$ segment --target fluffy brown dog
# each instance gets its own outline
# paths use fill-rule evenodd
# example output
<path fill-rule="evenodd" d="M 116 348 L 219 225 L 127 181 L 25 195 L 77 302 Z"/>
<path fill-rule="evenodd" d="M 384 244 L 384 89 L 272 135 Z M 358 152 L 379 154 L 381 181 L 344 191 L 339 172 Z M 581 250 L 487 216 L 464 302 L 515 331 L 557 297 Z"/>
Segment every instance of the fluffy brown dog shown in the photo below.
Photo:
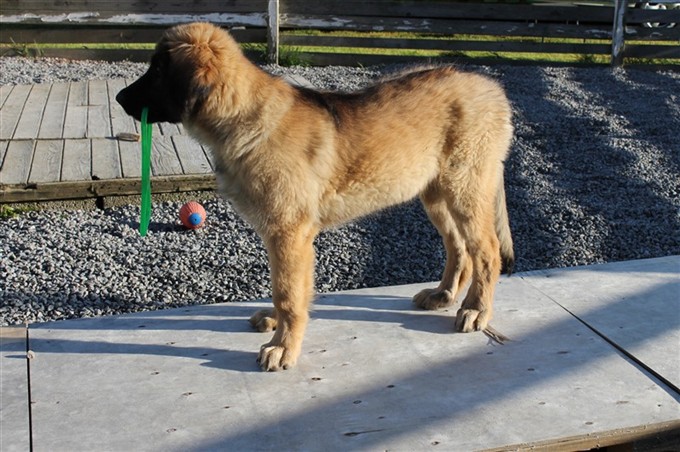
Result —
<path fill-rule="evenodd" d="M 440 286 L 415 294 L 414 303 L 423 309 L 436 309 L 450 305 L 471 277 L 471 284 L 455 320 L 456 330 L 464 332 L 485 329 L 491 316 L 494 290 L 503 262 L 509 270 L 514 260 L 503 185 L 503 171 L 512 136 L 511 110 L 501 87 L 482 75 L 460 72 L 450 67 L 421 68 L 348 95 L 294 87 L 249 63 L 227 31 L 203 22 L 169 28 L 158 44 L 147 73 L 116 96 L 127 113 L 140 120 L 142 107 L 149 106 L 149 121 L 182 122 L 186 129 L 213 151 L 220 189 L 263 238 L 270 261 L 274 310 L 257 312 L 250 321 L 260 331 L 276 331 L 271 341 L 261 347 L 258 360 L 264 371 L 293 367 L 300 353 L 314 287 L 314 238 L 322 229 L 419 196 L 442 237 L 448 257 Z"/>

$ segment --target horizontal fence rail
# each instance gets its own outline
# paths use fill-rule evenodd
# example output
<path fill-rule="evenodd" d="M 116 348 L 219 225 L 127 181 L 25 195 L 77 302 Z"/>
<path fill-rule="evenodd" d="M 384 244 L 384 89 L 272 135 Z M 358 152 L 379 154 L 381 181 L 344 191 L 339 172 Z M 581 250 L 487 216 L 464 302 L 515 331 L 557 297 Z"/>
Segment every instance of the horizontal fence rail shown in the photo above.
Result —
<path fill-rule="evenodd" d="M 114 2 L 99 0 L 3 0 L 0 18 L 0 42 L 9 50 L 22 54 L 117 60 L 147 61 L 151 51 L 147 44 L 157 41 L 163 29 L 176 24 L 197 21 L 209 21 L 229 29 L 237 40 L 242 43 L 253 58 L 279 62 L 284 49 L 300 49 L 306 62 L 312 64 L 368 64 L 400 59 L 393 50 L 429 51 L 428 57 L 463 59 L 464 52 L 555 53 L 608 56 L 613 65 L 620 65 L 628 58 L 657 58 L 680 59 L 680 2 L 659 2 L 650 6 L 620 0 L 595 2 L 591 5 L 562 2 L 517 2 L 447 1 L 235 0 L 228 1 L 206 0 L 160 2 L 133 0 Z M 51 47 L 43 49 L 34 44 L 81 44 L 78 48 Z M 376 54 L 375 49 L 387 50 L 381 55 Z M 412 60 L 422 54 L 405 57 Z"/>

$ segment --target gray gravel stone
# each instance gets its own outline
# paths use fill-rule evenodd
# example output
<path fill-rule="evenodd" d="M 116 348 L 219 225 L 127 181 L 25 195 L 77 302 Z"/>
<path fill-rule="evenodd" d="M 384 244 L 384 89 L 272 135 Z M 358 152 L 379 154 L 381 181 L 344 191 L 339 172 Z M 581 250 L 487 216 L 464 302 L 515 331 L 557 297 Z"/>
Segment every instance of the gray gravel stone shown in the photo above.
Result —
<path fill-rule="evenodd" d="M 507 198 L 517 257 L 516 271 L 578 265 L 680 254 L 680 147 L 676 138 L 680 125 L 680 73 L 667 70 L 638 70 L 498 65 L 466 68 L 490 75 L 503 83 L 514 106 L 516 136 L 506 168 Z M 209 217 L 205 228 L 197 231 L 183 231 L 178 220 L 179 203 L 155 203 L 149 234 L 142 239 L 136 231 L 140 208 L 128 206 L 92 211 L 30 212 L 0 222 L 0 324 L 6 325 L 230 301 L 250 300 L 270 296 L 267 256 L 257 235 L 236 215 L 228 202 L 216 199 L 203 202 Z M 411 202 L 321 234 L 317 240 L 317 289 L 322 292 L 372 286 L 401 284 L 438 280 L 445 258 L 439 237 L 417 201 Z M 139 76 L 147 66 L 133 63 L 80 62 L 49 59 L 0 58 L 0 84 L 21 84 Z M 301 75 L 321 89 L 354 90 L 397 68 L 288 68 L 266 66 L 271 73 Z"/>

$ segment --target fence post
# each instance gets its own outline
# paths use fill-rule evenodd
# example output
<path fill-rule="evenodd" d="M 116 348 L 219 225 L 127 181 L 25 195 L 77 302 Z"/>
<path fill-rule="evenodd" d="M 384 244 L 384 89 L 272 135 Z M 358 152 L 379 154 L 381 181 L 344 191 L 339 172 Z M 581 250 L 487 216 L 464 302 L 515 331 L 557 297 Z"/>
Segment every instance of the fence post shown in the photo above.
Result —
<path fill-rule="evenodd" d="M 625 15 L 627 7 L 627 0 L 616 0 L 614 8 L 614 16 L 612 34 L 612 44 L 611 65 L 618 67 L 623 65 L 624 48 L 625 46 L 624 38 L 625 30 Z"/>
<path fill-rule="evenodd" d="M 267 32 L 267 58 L 269 63 L 274 64 L 278 64 L 279 60 L 279 0 L 268 0 L 268 7 Z"/>

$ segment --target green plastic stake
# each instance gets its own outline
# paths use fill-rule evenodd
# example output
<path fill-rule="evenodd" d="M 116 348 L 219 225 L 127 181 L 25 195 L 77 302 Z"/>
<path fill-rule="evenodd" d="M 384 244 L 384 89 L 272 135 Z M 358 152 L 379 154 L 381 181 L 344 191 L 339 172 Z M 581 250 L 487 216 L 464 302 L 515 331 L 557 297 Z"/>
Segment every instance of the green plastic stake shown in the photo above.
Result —
<path fill-rule="evenodd" d="M 141 165 L 141 176 L 142 180 L 141 193 L 141 204 L 139 232 L 143 238 L 147 233 L 150 220 L 151 210 L 151 192 L 150 169 L 152 134 L 152 125 L 147 122 L 148 114 L 148 107 L 144 107 L 142 111 L 141 120 L 141 148 L 142 152 Z"/>

